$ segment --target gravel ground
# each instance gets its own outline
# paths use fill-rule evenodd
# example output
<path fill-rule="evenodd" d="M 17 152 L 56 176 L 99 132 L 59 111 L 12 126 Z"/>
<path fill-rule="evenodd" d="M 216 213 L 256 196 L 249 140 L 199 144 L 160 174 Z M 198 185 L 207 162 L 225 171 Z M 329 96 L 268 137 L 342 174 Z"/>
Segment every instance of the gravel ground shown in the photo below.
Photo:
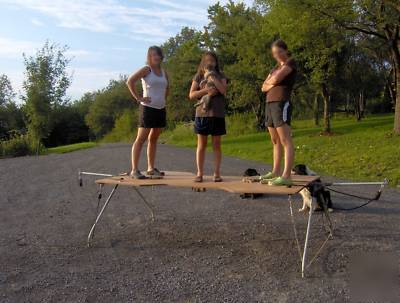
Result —
<path fill-rule="evenodd" d="M 77 184 L 77 173 L 79 168 L 89 171 L 118 173 L 128 169 L 130 145 L 112 144 L 66 154 L 0 160 L 0 302 L 345 302 L 350 301 L 349 276 L 352 257 L 371 252 L 392 253 L 398 258 L 400 250 L 400 193 L 393 189 L 386 190 L 380 201 L 353 212 L 336 212 L 332 214 L 335 227 L 335 237 L 327 245 L 320 256 L 310 267 L 306 279 L 301 279 L 298 255 L 294 241 L 286 197 L 270 196 L 255 200 L 242 200 L 237 195 L 211 190 L 204 193 L 196 193 L 189 190 L 165 187 L 140 189 L 155 207 L 156 220 L 153 224 L 149 219 L 149 214 L 132 189 L 120 187 L 97 228 L 92 248 L 86 248 L 86 237 L 95 216 L 97 188 L 93 178 L 87 178 L 82 189 Z M 161 144 L 159 151 L 159 167 L 166 170 L 194 171 L 194 151 Z M 241 174 L 248 166 L 266 170 L 268 165 L 226 157 L 223 161 L 223 171 L 226 175 Z M 310 248 L 315 250 L 324 238 L 321 215 L 317 214 Z M 356 199 L 334 196 L 334 204 L 342 206 L 353 206 L 361 203 Z M 304 237 L 307 216 L 300 214 L 295 217 L 299 225 L 300 237 Z M 361 187 L 348 189 L 354 193 L 373 194 L 374 188 Z M 295 198 L 296 209 L 300 207 L 300 196 Z M 207 164 L 209 171 L 212 166 L 210 154 Z M 107 186 L 105 195 L 111 190 Z"/>

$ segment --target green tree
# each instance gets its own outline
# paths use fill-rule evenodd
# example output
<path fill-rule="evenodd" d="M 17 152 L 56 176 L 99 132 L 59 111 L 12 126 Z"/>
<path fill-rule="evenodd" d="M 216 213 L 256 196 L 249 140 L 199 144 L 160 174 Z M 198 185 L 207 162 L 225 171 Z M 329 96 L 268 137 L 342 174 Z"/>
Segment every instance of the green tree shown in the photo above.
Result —
<path fill-rule="evenodd" d="M 7 75 L 3 74 L 1 75 L 0 76 L 0 106 L 2 106 L 10 102 L 12 102 L 16 94 L 15 93 L 11 84 L 11 82 L 8 77 Z"/>
<path fill-rule="evenodd" d="M 85 118 L 86 123 L 89 127 L 91 132 L 98 138 L 102 137 L 113 129 L 115 122 L 119 116 L 121 116 L 125 109 L 129 109 L 134 107 L 134 102 L 126 85 L 126 76 L 121 76 L 119 80 L 111 80 L 108 86 L 92 95 L 85 95 L 89 100 L 93 97 L 93 101 L 84 101 L 90 103 L 89 110 Z"/>
<path fill-rule="evenodd" d="M 35 55 L 27 57 L 24 53 L 25 75 L 26 78 L 23 84 L 25 95 L 21 97 L 25 103 L 25 108 L 28 119 L 28 130 L 30 135 L 39 148 L 40 142 L 47 137 L 51 130 L 52 124 L 56 116 L 52 113 L 57 107 L 63 105 L 68 100 L 65 98 L 67 88 L 70 86 L 71 78 L 67 73 L 66 69 L 70 61 L 65 55 L 67 48 L 66 46 L 61 47 L 57 44 L 52 44 L 47 41 L 41 49 L 37 51 Z"/>
<path fill-rule="evenodd" d="M 392 80 L 390 84 L 393 95 L 395 108 L 394 133 L 400 135 L 400 6 L 399 1 L 389 0 L 331 0 L 319 1 L 318 5 L 314 1 L 308 0 L 301 0 L 300 2 L 307 6 L 309 10 L 321 18 L 328 19 L 342 28 L 357 34 L 365 39 L 371 39 L 383 41 L 383 48 L 387 49 L 393 71 L 392 76 Z"/>
<path fill-rule="evenodd" d="M 358 120 L 362 120 L 367 109 L 369 100 L 373 101 L 378 100 L 383 108 L 385 105 L 384 98 L 382 93 L 385 87 L 385 72 L 380 67 L 378 63 L 365 49 L 362 40 L 353 39 L 346 43 L 338 64 L 336 77 L 333 81 L 333 86 L 336 88 L 335 93 L 335 99 L 339 100 L 336 107 L 340 106 L 342 110 L 348 113 L 353 112 Z"/>
<path fill-rule="evenodd" d="M 166 42 L 162 44 L 162 48 L 164 53 L 165 59 L 165 61 L 169 61 L 170 58 L 176 57 L 177 53 L 181 47 L 189 41 L 196 41 L 199 43 L 201 42 L 198 40 L 199 36 L 199 32 L 194 29 L 187 27 L 183 27 L 180 32 L 176 36 L 169 38 Z"/>
<path fill-rule="evenodd" d="M 16 95 L 12 87 L 11 82 L 7 76 L 3 74 L 4 75 L 0 75 L 0 140 L 9 139 L 13 131 L 22 132 L 24 127 L 23 114 L 21 108 L 17 106 L 14 100 Z"/>
<path fill-rule="evenodd" d="M 167 101 L 168 119 L 170 124 L 174 121 L 186 121 L 191 120 L 194 114 L 193 102 L 188 101 L 188 97 L 191 81 L 196 72 L 201 57 L 202 51 L 201 45 L 203 44 L 202 36 L 200 32 L 187 28 L 183 28 L 179 34 L 169 40 L 161 46 L 164 52 L 167 54 L 164 66 L 168 73 L 170 82 L 170 93 Z"/>

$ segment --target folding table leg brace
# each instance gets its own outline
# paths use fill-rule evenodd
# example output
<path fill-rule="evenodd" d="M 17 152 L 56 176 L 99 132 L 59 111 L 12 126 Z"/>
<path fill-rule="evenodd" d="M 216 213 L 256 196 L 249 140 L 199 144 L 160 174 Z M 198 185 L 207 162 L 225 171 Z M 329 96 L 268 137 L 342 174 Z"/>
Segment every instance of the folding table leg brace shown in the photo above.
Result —
<path fill-rule="evenodd" d="M 102 215 L 109 203 L 117 188 L 118 188 L 118 184 L 116 184 L 112 190 L 110 194 L 104 204 L 102 208 L 98 214 L 92 227 L 88 235 L 87 242 L 88 247 L 90 247 L 90 242 L 93 237 L 95 228 Z M 99 194 L 99 201 L 97 202 L 101 202 L 100 201 L 101 196 Z"/>
<path fill-rule="evenodd" d="M 101 198 L 102 196 L 102 192 L 103 184 L 100 184 L 97 207 L 97 213 L 98 213 L 94 223 L 88 235 L 87 242 L 88 247 L 90 247 L 90 244 L 91 240 L 94 236 L 94 234 L 95 228 L 103 213 L 110 202 L 111 199 L 118 187 L 118 184 L 114 186 L 114 187 L 108 197 L 100 211 L 99 213 L 98 211 L 99 207 Z M 147 201 L 143 194 L 135 187 L 133 187 L 145 205 L 148 209 L 150 213 L 152 222 L 156 221 L 155 220 L 155 217 L 154 212 L 151 206 Z"/>
<path fill-rule="evenodd" d="M 327 218 L 329 226 L 329 233 L 327 237 L 314 256 L 308 264 L 307 263 L 308 246 L 311 234 L 312 216 L 314 211 L 315 199 L 313 196 L 312 198 L 308 218 L 308 220 L 305 239 L 303 251 L 301 249 L 297 231 L 296 222 L 295 224 L 294 218 L 292 202 L 292 195 L 288 195 L 288 198 L 291 218 L 295 239 L 301 262 L 301 267 L 302 277 L 304 278 L 306 270 L 316 258 L 329 239 L 333 236 L 328 212 L 324 209 L 324 213 Z"/>

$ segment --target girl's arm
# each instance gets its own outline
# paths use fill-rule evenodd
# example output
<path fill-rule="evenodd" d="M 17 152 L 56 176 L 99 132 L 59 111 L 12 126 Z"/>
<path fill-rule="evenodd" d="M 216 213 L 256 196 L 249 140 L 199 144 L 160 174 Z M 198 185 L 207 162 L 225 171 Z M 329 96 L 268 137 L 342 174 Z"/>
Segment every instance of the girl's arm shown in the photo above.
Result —
<path fill-rule="evenodd" d="M 219 79 L 217 77 L 213 76 L 211 76 L 212 81 L 213 81 L 216 88 L 222 95 L 226 96 L 227 86 L 227 80 L 225 78 Z"/>
<path fill-rule="evenodd" d="M 293 68 L 287 65 L 283 65 L 283 66 L 269 77 L 270 78 L 266 80 L 266 83 L 272 85 L 277 85 L 288 75 L 293 71 Z"/>
<path fill-rule="evenodd" d="M 262 92 L 266 93 L 267 92 L 274 86 L 270 84 L 268 84 L 269 79 L 273 76 L 272 75 L 271 72 L 267 77 L 265 81 L 263 82 L 262 89 L 261 87 Z"/>
<path fill-rule="evenodd" d="M 272 85 L 264 82 L 264 84 L 262 86 L 262 92 L 266 93 L 267 92 L 272 89 L 275 85 Z"/>
<path fill-rule="evenodd" d="M 189 99 L 192 100 L 197 100 L 204 96 L 204 95 L 208 94 L 209 89 L 206 87 L 202 89 L 199 89 L 199 84 L 195 81 L 193 79 L 189 94 Z"/>
<path fill-rule="evenodd" d="M 165 98 L 166 100 L 170 92 L 170 83 L 168 74 L 165 70 L 164 72 L 167 80 L 167 86 L 165 94 Z"/>
<path fill-rule="evenodd" d="M 136 88 L 136 83 L 139 79 L 143 78 L 148 75 L 150 71 L 148 67 L 144 67 L 138 71 L 130 76 L 129 77 L 126 83 L 129 90 L 134 99 L 139 102 L 149 102 L 151 101 L 149 97 L 143 97 L 138 95 Z"/>

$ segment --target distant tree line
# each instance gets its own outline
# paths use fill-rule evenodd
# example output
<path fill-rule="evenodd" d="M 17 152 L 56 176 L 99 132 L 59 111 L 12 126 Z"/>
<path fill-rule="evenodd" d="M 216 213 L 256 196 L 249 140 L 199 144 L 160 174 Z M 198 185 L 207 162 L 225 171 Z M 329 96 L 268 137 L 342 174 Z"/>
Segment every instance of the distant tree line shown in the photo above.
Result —
<path fill-rule="evenodd" d="M 208 23 L 201 31 L 185 27 L 175 36 L 161 44 L 165 54 L 165 68 L 170 72 L 171 92 L 167 102 L 169 124 L 172 128 L 177 121 L 192 121 L 194 114 L 193 104 L 188 100 L 188 91 L 202 53 L 205 49 L 215 51 L 219 57 L 229 81 L 228 100 L 228 113 L 249 112 L 254 113 L 256 127 L 263 128 L 265 97 L 259 88 L 268 73 L 276 64 L 270 55 L 269 46 L 277 37 L 285 40 L 290 48 L 291 55 L 298 63 L 299 75 L 292 100 L 296 105 L 294 115 L 298 118 L 311 118 L 327 132 L 332 132 L 331 117 L 337 112 L 344 112 L 360 121 L 367 113 L 380 113 L 395 112 L 393 132 L 400 135 L 400 6 L 398 1 L 382 0 L 378 1 L 370 0 L 256 0 L 251 7 L 231 1 L 224 5 L 216 4 L 208 8 Z M 25 69 L 24 94 L 20 97 L 22 103 L 15 102 L 16 96 L 6 75 L 0 75 L 0 140 L 9 140 L 19 134 L 28 134 L 33 145 L 37 148 L 41 145 L 48 147 L 102 138 L 112 131 L 122 127 L 124 121 L 135 124 L 129 117 L 137 116 L 137 108 L 125 86 L 126 76 L 110 81 L 106 88 L 84 94 L 79 100 L 72 101 L 67 98 L 66 91 L 73 80 L 65 71 L 71 59 L 64 57 L 67 48 L 47 42 L 34 56 L 24 56 Z"/>

